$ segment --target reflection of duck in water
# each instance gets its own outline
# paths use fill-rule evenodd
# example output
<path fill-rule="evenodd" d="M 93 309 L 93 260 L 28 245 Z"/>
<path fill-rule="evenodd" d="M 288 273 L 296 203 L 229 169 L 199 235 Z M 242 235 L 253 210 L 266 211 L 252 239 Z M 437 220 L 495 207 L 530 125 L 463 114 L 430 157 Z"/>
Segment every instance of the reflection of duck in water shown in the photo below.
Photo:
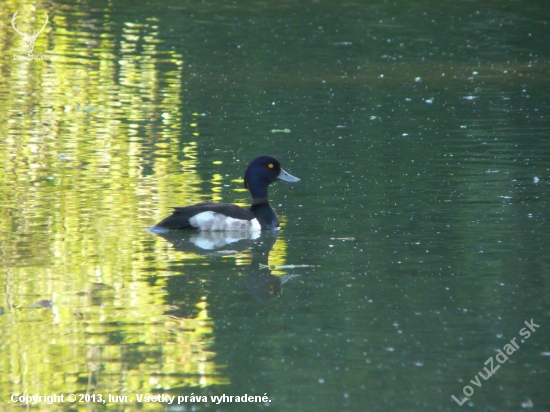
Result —
<path fill-rule="evenodd" d="M 273 248 L 276 242 L 279 232 L 267 232 L 255 241 L 252 250 L 252 260 L 248 270 L 248 275 L 246 279 L 248 292 L 260 300 L 273 300 L 278 298 L 282 292 L 282 285 L 296 275 L 287 275 L 277 276 L 273 275 L 268 265 L 269 254 Z"/>
<path fill-rule="evenodd" d="M 299 179 L 285 172 L 276 158 L 269 156 L 262 156 L 253 160 L 247 167 L 244 178 L 245 187 L 249 189 L 252 197 L 252 204 L 249 209 L 243 208 L 236 205 L 224 203 L 203 203 L 185 207 L 178 207 L 174 208 L 173 214 L 155 225 L 150 230 L 157 232 L 164 230 L 188 230 L 213 231 L 242 231 L 257 232 L 261 230 L 271 230 L 279 228 L 279 220 L 268 200 L 268 186 L 276 180 L 281 180 L 289 182 L 299 182 Z"/>
<path fill-rule="evenodd" d="M 261 300 L 272 300 L 278 298 L 282 291 L 282 284 L 295 276 L 293 275 L 274 276 L 268 265 L 269 255 L 277 240 L 280 231 L 252 232 L 231 231 L 221 232 L 199 232 L 193 233 L 168 231 L 164 232 L 152 231 L 173 244 L 175 250 L 183 252 L 190 252 L 198 255 L 215 256 L 221 256 L 229 254 L 234 254 L 248 250 L 252 251 L 252 259 L 247 271 L 246 284 L 249 292 Z"/>
<path fill-rule="evenodd" d="M 209 232 L 201 231 L 197 232 L 167 231 L 160 231 L 153 228 L 149 230 L 173 244 L 175 250 L 182 252 L 193 253 L 198 255 L 213 256 L 218 256 L 237 253 L 252 248 L 254 243 L 254 239 L 260 238 L 261 232 L 234 231 L 227 231 Z"/>

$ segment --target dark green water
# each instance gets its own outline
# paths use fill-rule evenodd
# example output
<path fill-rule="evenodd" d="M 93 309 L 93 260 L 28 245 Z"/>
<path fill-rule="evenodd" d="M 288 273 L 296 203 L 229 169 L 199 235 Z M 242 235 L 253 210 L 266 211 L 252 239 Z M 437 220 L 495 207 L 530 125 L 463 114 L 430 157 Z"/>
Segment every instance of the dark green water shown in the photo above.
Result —
<path fill-rule="evenodd" d="M 490 1 L 486 2 L 163 2 L 145 5 L 93 1 L 86 4 L 64 3 L 50 10 L 50 28 L 38 38 L 34 53 L 47 53 L 49 61 L 20 62 L 11 58 L 24 47 L 9 24 L 2 30 L 6 70 L 0 73 L 2 135 L 2 192 L 0 326 L 0 403 L 14 410 L 22 406 L 9 400 L 12 394 L 96 393 L 129 396 L 134 402 L 106 404 L 109 410 L 137 410 L 136 393 L 181 395 L 268 395 L 270 403 L 188 403 L 177 407 L 144 402 L 143 410 L 396 411 L 488 411 L 549 410 L 550 346 L 549 219 L 550 201 L 549 8 L 545 2 Z M 249 202 L 241 181 L 247 162 L 262 153 L 277 156 L 286 170 L 302 180 L 297 184 L 274 183 L 269 196 L 284 226 L 278 236 L 265 235 L 223 247 L 224 253 L 200 251 L 186 234 L 166 239 L 145 230 L 176 207 L 201 201 Z M 41 14 L 24 2 L 9 2 L 9 13 Z M 494 356 L 515 338 L 517 346 L 501 364 Z M 486 380 L 479 376 L 491 356 L 498 371 Z M 105 406 L 78 404 L 74 408 L 98 410 Z"/>

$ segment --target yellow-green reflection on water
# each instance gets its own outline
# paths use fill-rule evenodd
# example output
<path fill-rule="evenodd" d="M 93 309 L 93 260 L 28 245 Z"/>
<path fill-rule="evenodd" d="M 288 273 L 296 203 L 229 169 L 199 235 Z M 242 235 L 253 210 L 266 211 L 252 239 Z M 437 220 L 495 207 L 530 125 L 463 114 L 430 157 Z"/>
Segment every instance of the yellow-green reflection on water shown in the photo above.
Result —
<path fill-rule="evenodd" d="M 0 50 L 6 58 L 2 61 L 0 109 L 0 164 L 1 203 L 0 216 L 1 280 L 0 297 L 0 404 L 7 404 L 12 394 L 60 394 L 106 390 L 120 394 L 132 391 L 146 392 L 177 387 L 229 383 L 212 359 L 213 323 L 209 316 L 206 296 L 196 303 L 196 316 L 184 319 L 172 316 L 165 300 L 168 271 L 152 285 L 147 280 L 147 269 L 159 271 L 178 254 L 166 246 L 164 242 L 143 231 L 178 201 L 194 202 L 202 200 L 197 189 L 202 180 L 196 171 L 198 129 L 189 130 L 182 125 L 182 56 L 163 47 L 154 16 L 139 24 L 128 22 L 116 30 L 105 9 L 100 21 L 82 11 L 66 9 L 47 11 L 51 21 L 35 43 L 34 54 L 46 54 L 47 60 L 21 61 L 10 57 L 24 51 L 24 44 L 9 24 L 6 14 L 0 29 Z M 4 10 L 27 17 L 35 26 L 42 11 L 22 2 L 6 1 Z M 221 174 L 212 178 L 212 201 L 220 200 Z"/>

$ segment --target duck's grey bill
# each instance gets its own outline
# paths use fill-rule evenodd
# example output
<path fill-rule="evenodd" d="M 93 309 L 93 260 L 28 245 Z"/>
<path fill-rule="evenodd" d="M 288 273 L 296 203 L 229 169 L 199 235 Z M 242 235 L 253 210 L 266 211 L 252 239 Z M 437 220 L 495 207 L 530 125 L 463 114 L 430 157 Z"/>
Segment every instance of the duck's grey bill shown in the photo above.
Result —
<path fill-rule="evenodd" d="M 300 179 L 291 175 L 282 169 L 281 169 L 280 173 L 277 178 L 280 180 L 282 180 L 288 182 L 299 182 L 300 180 Z"/>

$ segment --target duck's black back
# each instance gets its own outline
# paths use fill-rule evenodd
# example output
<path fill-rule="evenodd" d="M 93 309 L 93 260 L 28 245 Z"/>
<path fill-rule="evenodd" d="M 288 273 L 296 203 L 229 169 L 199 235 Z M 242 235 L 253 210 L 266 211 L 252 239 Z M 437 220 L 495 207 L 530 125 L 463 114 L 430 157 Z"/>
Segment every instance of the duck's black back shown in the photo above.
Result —
<path fill-rule="evenodd" d="M 232 204 L 224 203 L 203 203 L 184 207 L 175 207 L 172 215 L 166 218 L 157 224 L 156 227 L 173 230 L 195 230 L 198 228 L 191 225 L 189 221 L 192 217 L 200 213 L 209 211 L 221 214 L 234 219 L 247 220 L 249 221 L 255 218 L 254 214 L 249 210 Z"/>

